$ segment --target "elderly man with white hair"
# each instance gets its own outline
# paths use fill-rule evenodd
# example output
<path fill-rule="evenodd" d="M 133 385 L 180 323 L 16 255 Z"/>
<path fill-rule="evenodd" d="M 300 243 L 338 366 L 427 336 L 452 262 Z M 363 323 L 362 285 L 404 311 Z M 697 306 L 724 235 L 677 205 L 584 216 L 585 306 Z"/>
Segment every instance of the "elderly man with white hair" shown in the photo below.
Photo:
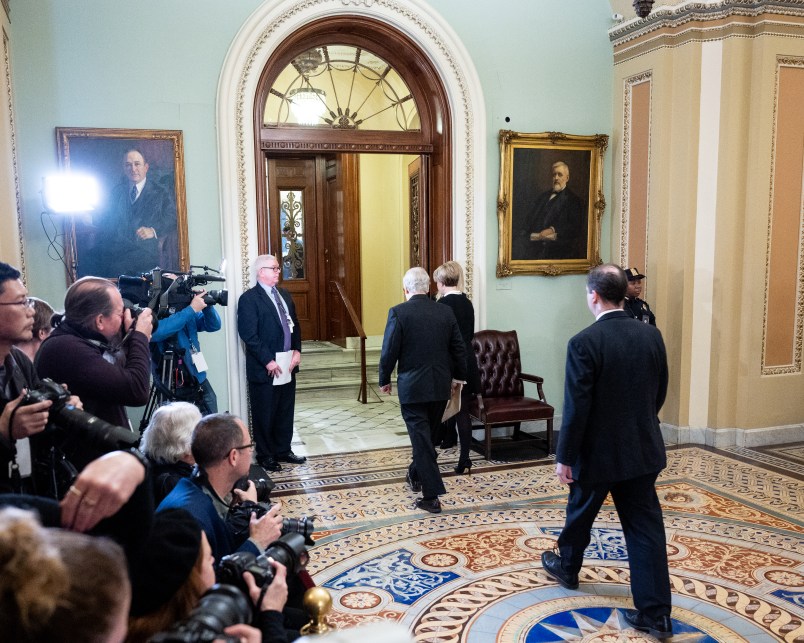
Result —
<path fill-rule="evenodd" d="M 449 307 L 439 305 L 429 297 L 430 277 L 422 267 L 414 267 L 407 271 L 402 280 L 406 301 L 390 309 L 385 330 L 379 367 L 379 386 L 384 393 L 391 394 L 391 374 L 397 365 L 397 384 L 402 416 L 405 421 L 413 449 L 412 462 L 408 469 L 407 480 L 413 492 L 422 491 L 423 497 L 416 500 L 416 506 L 432 513 L 440 513 L 441 507 L 438 496 L 447 493 L 437 464 L 434 443 L 451 390 L 466 379 L 465 348 L 455 316 Z"/>
<path fill-rule="evenodd" d="M 156 506 L 172 490 L 181 478 L 190 477 L 195 463 L 191 450 L 192 433 L 202 416 L 200 411 L 194 404 L 177 401 L 159 407 L 153 414 L 150 422 L 143 434 L 140 448 L 151 464 L 150 471 L 153 482 L 153 488 Z"/>

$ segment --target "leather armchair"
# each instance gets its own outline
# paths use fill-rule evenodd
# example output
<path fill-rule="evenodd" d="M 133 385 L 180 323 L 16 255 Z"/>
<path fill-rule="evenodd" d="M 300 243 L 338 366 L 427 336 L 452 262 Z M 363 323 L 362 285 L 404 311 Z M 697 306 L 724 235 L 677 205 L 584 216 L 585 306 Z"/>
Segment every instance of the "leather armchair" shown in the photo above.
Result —
<path fill-rule="evenodd" d="M 485 457 L 489 460 L 493 444 L 517 442 L 521 443 L 538 441 L 545 443 L 547 454 L 552 452 L 554 408 L 547 403 L 543 391 L 543 377 L 522 373 L 517 331 L 484 330 L 475 333 L 472 343 L 480 372 L 481 392 L 470 404 L 469 413 L 473 419 L 483 424 L 485 431 Z M 546 437 L 542 438 L 521 430 L 521 422 L 546 420 Z M 492 438 L 492 427 L 513 426 L 513 433 L 509 438 Z M 524 385 L 526 381 L 536 384 L 539 400 L 524 396 Z"/>

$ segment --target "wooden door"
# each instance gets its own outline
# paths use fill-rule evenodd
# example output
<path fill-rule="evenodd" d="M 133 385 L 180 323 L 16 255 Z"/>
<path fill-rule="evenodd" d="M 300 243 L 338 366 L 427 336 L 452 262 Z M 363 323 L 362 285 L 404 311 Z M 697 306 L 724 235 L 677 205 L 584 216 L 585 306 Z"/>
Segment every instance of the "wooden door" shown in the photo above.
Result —
<path fill-rule="evenodd" d="M 268 158 L 267 162 L 268 240 L 268 252 L 277 256 L 282 267 L 281 286 L 289 291 L 293 299 L 301 328 L 302 340 L 321 339 L 321 316 L 325 314 L 320 305 L 321 278 L 319 244 L 319 222 L 322 217 L 321 211 L 320 184 L 317 180 L 316 163 L 315 158 L 295 159 Z"/>
<path fill-rule="evenodd" d="M 362 312 L 360 269 L 361 269 L 359 191 L 359 156 L 355 154 L 338 154 L 324 158 L 324 188 L 323 249 L 325 285 L 327 300 L 326 339 L 340 345 L 345 345 L 345 337 L 356 336 L 357 332 L 335 285 L 336 281 L 340 284 L 360 320 Z"/>

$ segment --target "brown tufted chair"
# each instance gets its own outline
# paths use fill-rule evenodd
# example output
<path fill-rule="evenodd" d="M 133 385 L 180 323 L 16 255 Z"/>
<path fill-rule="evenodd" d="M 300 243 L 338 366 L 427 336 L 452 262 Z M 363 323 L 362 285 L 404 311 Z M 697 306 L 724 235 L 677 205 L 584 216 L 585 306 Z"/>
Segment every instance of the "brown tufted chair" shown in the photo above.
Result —
<path fill-rule="evenodd" d="M 481 392 L 469 406 L 469 416 L 485 425 L 485 458 L 490 459 L 492 443 L 491 432 L 493 427 L 504 426 L 514 426 L 511 438 L 495 439 L 495 442 L 530 442 L 542 439 L 520 430 L 520 423 L 526 421 L 546 420 L 546 450 L 549 455 L 552 451 L 552 443 L 554 408 L 547 403 L 542 389 L 543 377 L 522 373 L 519 346 L 516 331 L 483 330 L 475 333 L 472 343 L 480 372 Z M 524 396 L 524 381 L 536 383 L 539 400 Z"/>

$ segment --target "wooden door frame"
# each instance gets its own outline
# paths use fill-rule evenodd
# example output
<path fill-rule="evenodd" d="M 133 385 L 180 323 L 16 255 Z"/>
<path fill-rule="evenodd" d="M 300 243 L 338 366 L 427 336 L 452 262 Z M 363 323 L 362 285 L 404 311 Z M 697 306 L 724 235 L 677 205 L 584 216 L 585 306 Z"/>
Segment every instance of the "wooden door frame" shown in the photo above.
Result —
<path fill-rule="evenodd" d="M 430 266 L 437 266 L 452 257 L 452 200 L 451 115 L 447 93 L 432 62 L 419 46 L 406 35 L 388 24 L 365 16 L 340 16 L 325 18 L 305 25 L 289 36 L 278 46 L 262 71 L 254 97 L 253 112 L 254 142 L 254 156 L 259 176 L 265 154 L 312 153 L 362 152 L 404 154 L 426 154 L 429 158 L 429 201 L 428 252 L 427 261 Z M 377 55 L 394 67 L 408 86 L 419 110 L 421 130 L 417 132 L 343 130 L 315 127 L 292 127 L 267 128 L 263 126 L 264 105 L 271 87 L 281 70 L 303 51 L 326 44 L 340 44 L 361 47 Z M 260 254 L 267 251 L 269 232 L 265 227 L 267 203 L 265 183 L 257 181 L 257 243 Z"/>

